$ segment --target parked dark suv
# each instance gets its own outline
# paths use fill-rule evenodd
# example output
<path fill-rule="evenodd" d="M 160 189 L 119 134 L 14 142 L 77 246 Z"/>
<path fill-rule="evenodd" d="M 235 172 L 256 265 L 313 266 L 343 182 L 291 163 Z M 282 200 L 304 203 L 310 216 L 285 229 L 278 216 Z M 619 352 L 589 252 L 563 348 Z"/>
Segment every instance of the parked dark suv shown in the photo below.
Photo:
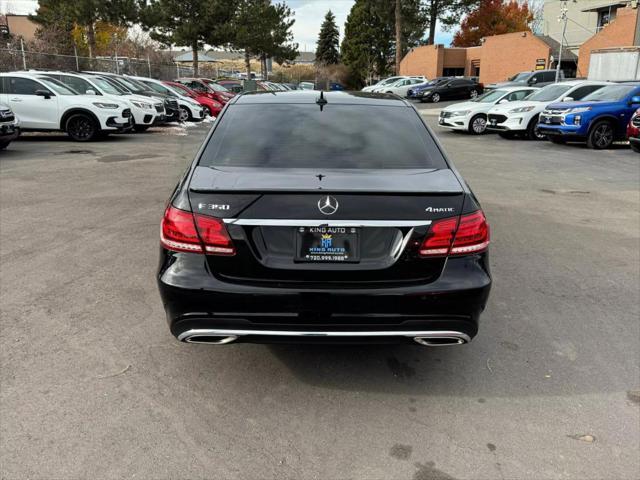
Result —
<path fill-rule="evenodd" d="M 532 86 L 541 87 L 555 82 L 556 76 L 556 70 L 539 70 L 537 71 L 521 72 L 513 76 L 506 81 L 489 84 L 485 87 L 490 90 L 503 87 L 520 86 Z M 559 81 L 561 81 L 565 78 L 562 70 L 560 73 Z"/>

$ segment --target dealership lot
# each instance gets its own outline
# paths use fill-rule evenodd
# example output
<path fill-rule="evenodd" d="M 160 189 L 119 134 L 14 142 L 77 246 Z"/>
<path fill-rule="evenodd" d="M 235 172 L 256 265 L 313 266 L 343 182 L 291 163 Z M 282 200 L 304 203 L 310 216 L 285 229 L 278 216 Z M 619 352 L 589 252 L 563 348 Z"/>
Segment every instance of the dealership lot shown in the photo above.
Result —
<path fill-rule="evenodd" d="M 26 135 L 0 155 L 0 251 L 2 267 L 1 430 L 2 478 L 170 478 L 395 478 L 420 479 L 507 478 L 636 478 L 640 470 L 640 407 L 639 327 L 640 157 L 625 146 L 604 151 L 451 132 L 434 127 L 441 104 L 418 106 L 477 195 L 492 226 L 494 288 L 476 340 L 459 348 L 275 346 L 239 344 L 222 347 L 180 344 L 169 334 L 155 284 L 159 222 L 166 198 L 197 150 L 210 125 L 151 129 L 147 134 L 113 136 L 102 142 L 77 144 L 60 135 Z"/>

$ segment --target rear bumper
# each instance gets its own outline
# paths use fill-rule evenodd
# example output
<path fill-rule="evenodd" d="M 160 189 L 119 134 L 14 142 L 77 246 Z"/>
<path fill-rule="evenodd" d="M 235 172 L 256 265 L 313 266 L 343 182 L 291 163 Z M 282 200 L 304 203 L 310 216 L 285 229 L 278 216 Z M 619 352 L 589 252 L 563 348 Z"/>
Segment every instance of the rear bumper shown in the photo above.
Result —
<path fill-rule="evenodd" d="M 265 343 L 415 343 L 414 337 L 449 337 L 461 339 L 460 344 L 469 341 L 477 334 L 479 317 L 487 302 L 491 284 L 487 254 L 449 259 L 442 274 L 436 281 L 422 285 L 413 284 L 389 287 L 349 288 L 333 284 L 326 288 L 272 287 L 234 284 L 222 281 L 210 273 L 202 255 L 183 253 L 172 253 L 162 249 L 160 268 L 157 281 L 172 335 L 185 342 L 195 336 L 194 331 L 202 331 L 205 336 L 227 337 L 234 336 L 234 341 Z"/>

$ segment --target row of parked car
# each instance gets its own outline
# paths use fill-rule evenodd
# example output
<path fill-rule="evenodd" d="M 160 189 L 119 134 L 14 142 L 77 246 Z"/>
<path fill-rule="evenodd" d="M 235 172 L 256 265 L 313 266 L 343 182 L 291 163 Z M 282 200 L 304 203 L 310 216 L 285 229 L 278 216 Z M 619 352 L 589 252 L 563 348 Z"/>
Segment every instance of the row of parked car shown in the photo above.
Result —
<path fill-rule="evenodd" d="M 628 138 L 631 146 L 636 152 L 640 150 L 639 130 L 640 126 L 640 82 L 614 82 L 579 80 L 565 80 L 561 71 L 557 82 L 555 69 L 518 73 L 506 81 L 485 86 L 473 77 L 440 77 L 430 80 L 420 76 L 402 76 L 390 77 L 362 90 L 371 92 L 394 94 L 413 100 L 437 102 L 445 99 L 468 98 L 466 102 L 453 104 L 441 110 L 439 117 L 439 125 L 444 128 L 478 134 L 494 132 L 507 139 L 522 137 L 534 140 L 549 140 L 555 143 L 578 141 L 586 142 L 589 147 L 597 149 L 609 148 L 614 142 Z"/>
<path fill-rule="evenodd" d="M 75 141 L 89 141 L 112 133 L 143 132 L 153 125 L 175 122 L 199 122 L 208 116 L 215 117 L 223 107 L 235 94 L 213 80 L 201 78 L 179 78 L 172 82 L 143 77 L 120 75 L 100 72 L 21 71 L 0 74 L 0 149 L 4 148 L 23 131 L 64 131 Z"/>
<path fill-rule="evenodd" d="M 629 139 L 632 149 L 639 151 L 638 137 L 640 98 L 640 82 L 622 82 L 618 83 L 582 80 L 571 80 L 550 84 L 542 88 L 513 86 L 499 87 L 469 101 L 448 106 L 440 112 L 439 123 L 441 127 L 481 134 L 487 131 L 496 132 L 503 138 L 511 139 L 521 137 L 533 140 L 548 140 L 560 144 L 573 141 L 586 142 L 588 147 L 596 149 L 607 149 L 616 141 Z"/>

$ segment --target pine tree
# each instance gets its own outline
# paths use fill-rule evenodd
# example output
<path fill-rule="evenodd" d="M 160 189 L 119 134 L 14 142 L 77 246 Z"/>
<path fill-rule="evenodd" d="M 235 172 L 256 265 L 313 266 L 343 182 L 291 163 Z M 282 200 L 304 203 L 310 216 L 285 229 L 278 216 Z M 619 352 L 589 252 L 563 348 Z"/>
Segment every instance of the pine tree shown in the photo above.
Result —
<path fill-rule="evenodd" d="M 294 23 L 291 9 L 284 4 L 271 4 L 269 0 L 240 0 L 232 22 L 232 28 L 234 36 L 231 42 L 236 48 L 244 50 L 245 54 L 245 63 L 247 71 L 247 78 L 251 78 L 250 60 L 253 55 L 259 58 L 264 71 L 267 58 L 272 58 L 279 63 L 286 63 L 295 59 L 298 53 L 298 45 L 293 43 L 293 35 L 291 29 Z"/>
<path fill-rule="evenodd" d="M 194 75 L 199 76 L 198 51 L 206 44 L 217 46 L 228 43 L 231 39 L 230 21 L 234 12 L 229 2 L 224 0 L 149 0 L 141 9 L 141 22 L 145 28 L 151 32 L 151 38 L 168 45 L 181 45 L 188 46 L 192 49 Z"/>
<path fill-rule="evenodd" d="M 339 44 L 339 31 L 336 25 L 334 14 L 329 10 L 326 15 L 321 27 L 317 44 L 315 60 L 317 65 L 332 65 L 340 63 Z"/>

